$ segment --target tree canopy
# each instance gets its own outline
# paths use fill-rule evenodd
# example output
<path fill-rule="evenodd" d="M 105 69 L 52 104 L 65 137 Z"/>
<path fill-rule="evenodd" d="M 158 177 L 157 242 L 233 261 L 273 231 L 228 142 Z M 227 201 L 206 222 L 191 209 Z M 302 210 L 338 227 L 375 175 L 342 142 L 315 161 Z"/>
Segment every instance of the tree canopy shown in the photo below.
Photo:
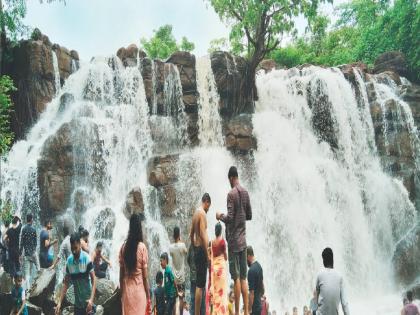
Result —
<path fill-rule="evenodd" d="M 6 153 L 13 140 L 13 134 L 10 129 L 10 116 L 12 109 L 12 103 L 10 97 L 10 92 L 14 90 L 13 81 L 7 76 L 4 75 L 0 77 L 0 157 L 5 153 Z"/>
<path fill-rule="evenodd" d="M 195 47 L 194 43 L 190 42 L 185 36 L 182 38 L 180 43 L 177 42 L 172 32 L 173 29 L 171 25 L 165 25 L 154 31 L 154 35 L 150 39 L 142 38 L 141 41 L 141 47 L 145 50 L 149 57 L 154 58 L 158 58 L 163 59 L 167 58 L 174 52 L 179 50 L 188 51 L 193 51 Z"/>
<path fill-rule="evenodd" d="M 420 3 L 416 0 L 396 0 L 392 2 L 388 0 L 353 0 L 338 6 L 339 20 L 332 26 L 328 20 L 316 28 L 309 29 L 307 35 L 296 37 L 292 43 L 284 47 L 274 50 L 270 55 L 278 64 L 290 67 L 305 63 L 332 66 L 359 61 L 372 65 L 377 57 L 384 52 L 392 50 L 402 51 L 406 56 L 412 73 L 411 79 L 420 81 Z"/>

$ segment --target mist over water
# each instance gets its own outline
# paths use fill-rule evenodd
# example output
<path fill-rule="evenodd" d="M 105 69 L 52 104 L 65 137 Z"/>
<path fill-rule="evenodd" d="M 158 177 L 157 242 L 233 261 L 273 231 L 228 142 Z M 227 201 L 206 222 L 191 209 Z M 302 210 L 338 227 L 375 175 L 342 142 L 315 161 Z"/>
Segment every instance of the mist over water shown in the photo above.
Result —
<path fill-rule="evenodd" d="M 118 251 L 128 232 L 128 221 L 122 212 L 128 192 L 135 187 L 141 188 L 145 205 L 145 225 L 151 265 L 157 266 L 160 252 L 168 249 L 170 240 L 160 212 L 157 189 L 149 185 L 147 179 L 147 161 L 156 154 L 178 154 L 175 221 L 187 227 L 192 213 L 199 205 L 202 193 L 209 192 L 212 198 L 212 206 L 208 214 L 209 236 L 213 238 L 216 211 L 226 211 L 226 196 L 230 188 L 226 175 L 230 165 L 238 165 L 241 183 L 249 190 L 253 209 L 253 220 L 247 224 L 248 243 L 252 246 L 264 270 L 266 292 L 273 310 L 281 311 L 309 304 L 317 274 L 322 265 L 321 252 L 326 246 L 332 247 L 335 255 L 335 265 L 345 278 L 352 314 L 372 314 L 372 308 L 383 314 L 395 314 L 400 308 L 398 289 L 393 282 L 391 260 L 395 244 L 408 230 L 415 218 L 415 210 L 402 183 L 384 172 L 377 151 L 365 83 L 357 69 L 355 75 L 360 97 L 356 98 L 356 92 L 338 69 L 308 67 L 303 69 L 277 70 L 257 76 L 259 99 L 252 120 L 258 148 L 248 159 L 238 159 L 224 147 L 221 118 L 218 111 L 219 98 L 209 58 L 197 59 L 197 86 L 200 94 L 198 120 L 200 146 L 191 147 L 185 137 L 186 119 L 182 107 L 182 93 L 179 73 L 175 66 L 166 65 L 164 114 L 158 116 L 155 103 L 149 109 L 139 66 L 124 68 L 118 57 L 95 59 L 70 76 L 28 134 L 26 139 L 15 143 L 2 167 L 1 181 L 2 185 L 1 198 L 5 200 L 9 191 L 13 206 L 23 213 L 29 211 L 40 213 L 37 180 L 37 162 L 41 158 L 43 145 L 63 126 L 68 126 L 75 160 L 71 202 L 64 215 L 73 219 L 76 226 L 83 224 L 90 232 L 91 250 L 97 240 L 104 240 L 114 265 L 110 275 L 113 280 L 118 280 Z M 336 147 L 332 149 L 327 139 L 321 141 L 312 119 L 317 101 L 329 108 Z M 410 131 L 413 143 L 419 142 L 409 106 L 398 99 L 401 110 L 401 119 Z M 96 218 L 105 210 L 116 216 L 111 240 L 105 237 L 105 225 Z M 391 85 L 373 82 L 381 101 L 398 98 Z M 65 93 L 73 94 L 75 100 L 71 105 L 60 108 L 60 97 Z M 77 196 L 83 196 L 84 212 L 78 212 Z"/>

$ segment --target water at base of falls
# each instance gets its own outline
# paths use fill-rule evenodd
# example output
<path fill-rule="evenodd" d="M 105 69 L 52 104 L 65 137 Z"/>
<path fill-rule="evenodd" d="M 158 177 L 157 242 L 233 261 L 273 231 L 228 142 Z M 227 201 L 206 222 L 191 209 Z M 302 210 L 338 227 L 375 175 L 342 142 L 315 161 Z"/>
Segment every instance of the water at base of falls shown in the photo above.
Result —
<path fill-rule="evenodd" d="M 247 224 L 247 238 L 264 270 L 266 291 L 272 310 L 283 311 L 309 304 L 317 273 L 322 267 L 321 252 L 327 245 L 334 249 L 335 266 L 344 277 L 349 297 L 351 313 L 359 315 L 396 313 L 402 304 L 393 281 L 391 259 L 394 247 L 415 220 L 415 210 L 401 181 L 391 177 L 383 171 L 374 142 L 374 134 L 366 93 L 361 93 L 364 101 L 357 102 L 353 88 L 338 69 L 309 68 L 272 71 L 257 78 L 259 98 L 253 118 L 253 126 L 258 148 L 248 159 L 238 158 L 226 150 L 223 143 L 221 119 L 217 110 L 219 101 L 209 59 L 197 60 L 197 84 L 199 91 L 199 147 L 190 147 L 183 142 L 185 118 L 179 110 L 182 100 L 179 74 L 175 66 L 169 66 L 164 88 L 168 98 L 164 101 L 165 116 L 158 116 L 154 103 L 150 114 L 139 67 L 124 68 L 118 58 L 102 59 L 97 58 L 71 75 L 24 140 L 16 142 L 9 154 L 1 176 L 3 201 L 10 190 L 13 205 L 24 213 L 28 209 L 39 212 L 39 192 L 37 188 L 37 162 L 42 157 L 44 144 L 64 126 L 68 126 L 75 167 L 71 200 L 65 214 L 90 230 L 91 244 L 104 239 L 114 265 L 110 278 L 118 280 L 118 252 L 128 230 L 128 222 L 123 212 L 127 194 L 135 187 L 141 187 L 145 206 L 145 225 L 152 270 L 158 269 L 160 251 L 167 250 L 170 242 L 157 199 L 158 190 L 149 185 L 147 179 L 147 161 L 156 154 L 178 154 L 176 193 L 175 223 L 188 230 L 192 211 L 198 206 L 202 193 L 209 192 L 212 198 L 208 221 L 210 239 L 214 236 L 215 212 L 226 212 L 226 196 L 230 188 L 226 177 L 230 165 L 237 165 L 241 182 L 249 190 L 253 211 L 253 220 Z M 317 110 L 317 105 L 328 109 L 331 134 L 326 134 L 312 122 Z M 115 218 L 112 238 L 107 237 L 103 227 L 108 221 L 96 222 L 102 213 Z M 75 100 L 70 106 L 60 109 L 60 97 L 65 93 L 73 94 Z M 82 195 L 84 212 L 78 216 L 78 199 Z M 365 88 L 363 80 L 356 75 L 359 88 Z M 390 87 L 376 86 L 389 92 Z M 332 151 L 329 141 L 336 145 Z"/>

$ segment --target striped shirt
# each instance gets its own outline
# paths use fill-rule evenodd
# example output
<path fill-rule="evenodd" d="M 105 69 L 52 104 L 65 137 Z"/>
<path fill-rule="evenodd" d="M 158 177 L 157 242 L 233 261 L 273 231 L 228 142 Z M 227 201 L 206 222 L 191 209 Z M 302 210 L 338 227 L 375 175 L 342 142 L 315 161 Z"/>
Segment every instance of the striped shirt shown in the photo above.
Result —
<path fill-rule="evenodd" d="M 93 271 L 93 265 L 88 254 L 81 250 L 79 258 L 75 260 L 74 255 L 70 255 L 67 260 L 66 269 L 66 278 L 70 280 L 73 285 L 74 289 L 75 301 L 75 307 L 80 308 L 84 308 L 87 306 L 87 302 L 90 298 L 92 289 L 90 278 L 90 272 Z"/>

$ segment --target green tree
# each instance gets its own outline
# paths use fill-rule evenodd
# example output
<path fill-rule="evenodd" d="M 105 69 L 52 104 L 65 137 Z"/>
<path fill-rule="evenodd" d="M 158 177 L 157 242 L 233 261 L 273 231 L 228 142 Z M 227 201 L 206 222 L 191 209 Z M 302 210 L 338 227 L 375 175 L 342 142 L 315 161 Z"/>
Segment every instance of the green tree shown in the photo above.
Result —
<path fill-rule="evenodd" d="M 10 97 L 10 93 L 15 90 L 16 90 L 11 79 L 7 76 L 4 75 L 0 77 L 0 158 L 7 152 L 12 142 L 13 138 L 13 134 L 10 129 L 10 115 L 12 111 L 12 103 Z"/>
<path fill-rule="evenodd" d="M 179 50 L 190 51 L 194 50 L 195 46 L 194 43 L 188 41 L 187 37 L 183 37 L 180 44 L 178 44 L 172 32 L 173 29 L 171 25 L 163 25 L 158 30 L 154 30 L 154 34 L 149 40 L 145 38 L 141 38 L 141 47 L 145 50 L 149 57 L 154 58 L 158 58 L 163 59 L 167 58 L 174 52 Z"/>
<path fill-rule="evenodd" d="M 311 20 L 317 15 L 317 10 L 319 3 L 325 0 L 225 0 L 209 0 L 215 11 L 221 19 L 231 26 L 230 37 L 230 41 L 233 51 L 237 53 L 244 53 L 248 61 L 247 72 L 247 78 L 245 85 L 241 90 L 245 93 L 251 93 L 250 97 L 254 99 L 258 99 L 255 83 L 255 76 L 256 70 L 260 62 L 269 54 L 277 48 L 280 42 L 279 37 L 285 33 L 292 33 L 295 29 L 295 25 L 294 21 L 296 16 L 301 15 Z"/>
<path fill-rule="evenodd" d="M 223 38 L 218 38 L 211 40 L 209 46 L 208 53 L 211 53 L 217 51 L 226 51 L 231 50 L 227 38 L 225 38 L 221 37 Z"/>

